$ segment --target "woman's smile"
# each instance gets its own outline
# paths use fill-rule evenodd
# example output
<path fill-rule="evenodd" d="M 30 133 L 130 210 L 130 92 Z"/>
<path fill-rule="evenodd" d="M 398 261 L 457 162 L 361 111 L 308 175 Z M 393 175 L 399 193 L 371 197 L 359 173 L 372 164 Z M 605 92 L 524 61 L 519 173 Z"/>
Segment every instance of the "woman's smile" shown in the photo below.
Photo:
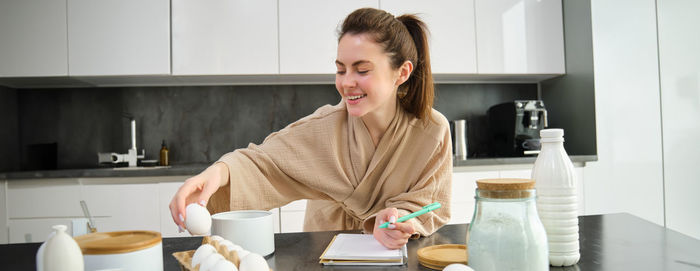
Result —
<path fill-rule="evenodd" d="M 359 103 L 366 97 L 367 97 L 367 94 L 360 94 L 358 95 L 350 95 L 346 96 L 347 102 L 347 103 L 351 105 L 355 105 Z"/>

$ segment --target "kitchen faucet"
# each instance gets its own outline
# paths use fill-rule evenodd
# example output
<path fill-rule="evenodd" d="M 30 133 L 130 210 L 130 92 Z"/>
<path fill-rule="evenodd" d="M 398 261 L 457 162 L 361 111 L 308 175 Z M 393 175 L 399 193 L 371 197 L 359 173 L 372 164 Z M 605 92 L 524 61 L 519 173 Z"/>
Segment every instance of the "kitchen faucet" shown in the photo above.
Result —
<path fill-rule="evenodd" d="M 138 159 L 145 159 L 145 149 L 142 149 L 142 153 L 139 155 L 137 150 L 136 137 L 136 122 L 133 116 L 126 115 L 124 116 L 130 119 L 131 135 L 131 147 L 126 154 L 108 153 L 98 153 L 98 159 L 99 163 L 114 163 L 127 162 L 129 167 L 133 167 L 137 166 Z"/>

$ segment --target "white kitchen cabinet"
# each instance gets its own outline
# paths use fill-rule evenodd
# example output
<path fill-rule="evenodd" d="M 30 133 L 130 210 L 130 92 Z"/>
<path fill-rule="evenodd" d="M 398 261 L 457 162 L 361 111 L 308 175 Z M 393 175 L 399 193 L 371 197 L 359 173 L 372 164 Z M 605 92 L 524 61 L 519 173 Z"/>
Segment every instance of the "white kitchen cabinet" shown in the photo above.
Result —
<path fill-rule="evenodd" d="M 98 230 L 103 232 L 133 230 L 138 230 L 161 231 L 160 215 L 158 205 L 159 201 L 158 192 L 158 183 L 154 184 L 86 184 L 82 186 L 82 196 L 89 208 L 91 215 L 98 217 L 95 223 Z"/>
<path fill-rule="evenodd" d="M 7 224 L 8 226 L 7 211 L 7 207 L 3 208 L 0 208 L 0 244 L 7 244 L 9 239 L 8 238 L 8 231 Z M 8 183 L 4 180 L 0 180 L 0 202 L 4 203 L 8 202 L 6 200 L 6 183 Z"/>
<path fill-rule="evenodd" d="M 66 6 L 66 0 L 38 0 L 34 1 L 14 0 L 0 1 L 0 77 L 68 76 L 67 47 Z"/>
<path fill-rule="evenodd" d="M 578 211 L 579 209 L 578 215 L 586 215 L 586 211 L 585 204 L 586 201 L 584 188 L 583 184 L 584 178 L 584 167 L 575 167 L 574 169 L 575 181 L 575 185 L 577 194 L 578 204 Z"/>
<path fill-rule="evenodd" d="M 499 171 L 476 171 L 472 172 L 458 171 L 454 171 L 453 174 L 452 185 L 451 218 L 448 224 L 470 223 L 474 212 L 475 198 L 476 180 L 480 179 L 497 178 L 499 177 Z"/>
<path fill-rule="evenodd" d="M 67 0 L 68 49 L 68 58 L 69 76 L 128 75 L 165 75 L 170 74 L 170 0 L 105 0 L 101 1 L 83 0 Z"/>
<path fill-rule="evenodd" d="M 281 233 L 281 221 L 280 208 L 274 208 L 268 211 L 272 212 L 273 220 L 273 227 L 274 233 Z"/>
<path fill-rule="evenodd" d="M 561 0 L 505 0 L 501 1 L 483 0 L 475 0 L 476 40 L 476 46 L 479 74 L 565 74 L 565 65 L 563 35 L 562 6 Z"/>
<path fill-rule="evenodd" d="M 53 231 L 52 226 L 57 225 L 63 225 L 67 226 L 66 233 L 71 234 L 72 230 L 72 219 L 68 218 L 44 218 L 40 219 L 11 219 L 8 223 L 9 243 L 19 243 L 42 242 L 46 241 L 49 234 Z"/>
<path fill-rule="evenodd" d="M 598 161 L 589 163 L 584 169 L 585 207 L 586 214 L 594 214 L 626 212 L 663 226 L 665 222 L 664 197 L 664 166 L 669 162 L 663 160 L 663 153 L 667 146 L 659 144 L 669 136 L 662 129 L 661 116 L 666 117 L 666 112 L 661 113 L 658 46 L 656 1 L 622 1 L 596 0 L 591 2 L 592 42 L 595 88 L 596 141 Z M 635 20 L 620 20 L 621 13 L 626 18 L 635 18 Z M 691 145 L 684 144 L 684 150 L 689 152 Z M 639 133 L 639 127 L 645 127 L 643 132 Z M 633 102 L 620 102 L 627 101 L 633 96 Z"/>
<path fill-rule="evenodd" d="M 697 34 L 697 27 L 700 23 L 700 18 L 697 14 L 700 9 L 700 2 L 691 0 L 657 1 L 659 62 L 660 76 L 663 154 L 663 176 L 665 216 L 666 227 L 700 240 L 700 216 L 698 210 L 700 199 L 697 194 L 700 189 L 700 169 L 698 162 L 697 153 L 700 149 L 700 122 L 697 118 L 700 114 L 700 51 L 700 38 Z"/>
<path fill-rule="evenodd" d="M 275 74 L 279 73 L 278 54 L 278 33 L 277 0 L 269 0 L 250 1 L 242 0 L 224 0 L 204 1 L 172 0 L 172 75 L 219 75 L 242 74 Z"/>
<path fill-rule="evenodd" d="M 298 200 L 290 203 L 284 206 L 280 207 L 280 232 L 284 233 L 289 232 L 302 232 L 303 230 L 304 220 L 307 200 Z"/>
<path fill-rule="evenodd" d="M 17 180 L 9 181 L 7 187 L 7 211 L 8 219 L 32 218 L 63 217 L 82 217 L 83 213 L 80 204 L 81 197 L 80 192 L 80 185 L 78 179 L 37 179 L 35 180 Z"/>
<path fill-rule="evenodd" d="M 279 0 L 279 35 L 280 57 L 280 74 L 333 74 L 335 70 L 335 61 L 337 54 L 337 31 L 345 17 L 353 11 L 359 8 L 366 7 L 378 8 L 378 0 L 343 1 L 339 0 Z"/>
<path fill-rule="evenodd" d="M 410 0 L 406 1 L 396 0 L 380 0 L 380 8 L 389 12 L 396 16 L 413 13 L 418 15 L 427 25 L 429 32 L 431 65 L 433 73 L 452 73 L 475 74 L 477 70 L 474 11 L 474 0 L 450 0 L 430 1 Z"/>
<path fill-rule="evenodd" d="M 531 179 L 532 177 L 531 175 L 532 169 L 530 168 L 526 169 L 507 170 L 503 170 L 499 171 L 499 178 L 516 178 Z"/>

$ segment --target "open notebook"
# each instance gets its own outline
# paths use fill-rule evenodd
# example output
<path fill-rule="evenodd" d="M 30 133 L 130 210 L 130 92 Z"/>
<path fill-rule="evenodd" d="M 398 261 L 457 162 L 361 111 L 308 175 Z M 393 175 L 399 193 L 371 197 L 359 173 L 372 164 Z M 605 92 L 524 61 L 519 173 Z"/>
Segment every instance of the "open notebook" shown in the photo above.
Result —
<path fill-rule="evenodd" d="M 380 244 L 372 235 L 366 234 L 344 234 L 342 233 L 335 236 L 326 249 L 320 257 L 320 263 L 327 265 L 403 265 L 407 259 L 407 250 L 405 245 L 399 249 L 389 249 Z"/>

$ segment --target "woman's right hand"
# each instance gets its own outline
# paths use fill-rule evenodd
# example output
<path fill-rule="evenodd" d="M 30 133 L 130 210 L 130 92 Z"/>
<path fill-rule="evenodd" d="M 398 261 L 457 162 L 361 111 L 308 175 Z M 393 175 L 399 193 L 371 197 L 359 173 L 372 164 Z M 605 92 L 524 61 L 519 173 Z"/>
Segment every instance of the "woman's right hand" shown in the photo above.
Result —
<path fill-rule="evenodd" d="M 225 186 L 228 182 L 229 178 L 229 173 L 227 165 L 221 162 L 217 162 L 209 167 L 199 174 L 188 179 L 184 183 L 173 197 L 169 205 L 173 221 L 178 225 L 180 232 L 183 232 L 186 227 L 184 222 L 186 218 L 186 214 L 185 210 L 187 205 L 195 202 L 205 207 L 210 197 L 217 191 L 219 187 Z"/>

